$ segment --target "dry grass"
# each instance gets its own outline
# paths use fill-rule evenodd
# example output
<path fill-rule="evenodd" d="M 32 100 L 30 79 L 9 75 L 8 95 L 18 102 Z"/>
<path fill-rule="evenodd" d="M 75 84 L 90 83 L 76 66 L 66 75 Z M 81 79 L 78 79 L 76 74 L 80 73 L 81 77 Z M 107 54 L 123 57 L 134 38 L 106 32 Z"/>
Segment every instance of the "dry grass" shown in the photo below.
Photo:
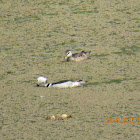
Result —
<path fill-rule="evenodd" d="M 96 0 L 82 1 L 64 1 L 56 0 L 52 1 L 38 0 L 30 1 L 32 0 L 19 1 L 7 0 L 9 1 L 0 0 L 0 38 L 1 42 L 0 47 L 0 132 L 0 138 L 5 140 L 20 139 L 51 140 L 66 139 L 70 140 L 78 139 L 82 140 L 89 139 L 97 140 L 102 139 L 139 139 L 140 135 L 139 133 L 140 127 L 136 119 L 140 117 L 140 105 L 139 86 L 140 80 L 138 76 L 139 72 L 139 50 L 138 42 L 139 26 L 138 11 L 139 9 L 138 0 L 120 1 L 116 0 L 108 1 Z M 71 89 L 48 89 L 41 87 L 39 88 L 35 87 L 37 77 L 41 75 L 48 77 L 49 82 L 56 82 L 60 80 L 75 79 L 80 79 L 89 81 L 85 86 Z M 71 50 L 74 52 L 78 52 L 82 50 L 91 51 L 90 59 L 77 63 L 72 63 L 64 62 L 64 55 L 66 50 Z M 63 114 L 61 113 L 71 114 L 73 118 L 61 121 L 46 120 L 47 115 Z M 135 123 L 106 123 L 106 118 L 134 118 Z"/>

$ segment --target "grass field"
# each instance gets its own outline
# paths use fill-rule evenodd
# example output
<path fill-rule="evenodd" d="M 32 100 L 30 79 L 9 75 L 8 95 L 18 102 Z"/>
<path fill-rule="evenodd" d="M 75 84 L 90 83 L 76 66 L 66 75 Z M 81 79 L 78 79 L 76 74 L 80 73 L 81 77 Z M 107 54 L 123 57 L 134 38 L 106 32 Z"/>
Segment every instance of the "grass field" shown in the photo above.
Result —
<path fill-rule="evenodd" d="M 140 140 L 140 79 L 139 75 L 140 71 L 140 59 L 139 36 L 139 6 L 140 2 L 137 0 L 111 0 L 78 0 L 74 1 L 66 0 L 21 0 L 17 1 L 13 0 L 0 0 L 0 140 L 19 140 L 23 139 L 28 140 L 113 140 L 119 139 Z M 47 77 L 49 82 L 56 82 L 61 80 L 78 79 L 86 80 L 89 82 L 81 87 L 66 89 L 60 89 L 40 87 L 36 87 L 37 78 L 41 75 Z M 76 63 L 64 61 L 65 51 L 70 49 L 75 53 L 83 50 L 87 51 L 91 51 L 90 59 Z M 63 114 L 61 113 L 71 114 L 73 118 L 62 120 L 46 120 L 47 115 Z"/>

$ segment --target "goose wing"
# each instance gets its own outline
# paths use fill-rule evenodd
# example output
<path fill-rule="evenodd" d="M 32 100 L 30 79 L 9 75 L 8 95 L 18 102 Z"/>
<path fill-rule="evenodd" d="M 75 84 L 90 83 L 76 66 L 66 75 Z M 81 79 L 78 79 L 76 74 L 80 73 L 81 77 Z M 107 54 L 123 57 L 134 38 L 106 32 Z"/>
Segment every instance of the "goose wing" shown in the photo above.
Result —
<path fill-rule="evenodd" d="M 91 51 L 86 52 L 84 51 L 80 52 L 82 53 L 76 53 L 72 55 L 72 57 L 76 57 L 74 58 L 85 56 L 89 55 L 91 52 Z"/>
<path fill-rule="evenodd" d="M 72 54 L 72 57 L 76 57 L 74 58 L 80 57 L 84 54 L 81 53 L 83 52 L 79 53 Z"/>
<path fill-rule="evenodd" d="M 90 51 L 86 52 L 84 51 L 80 52 L 84 55 L 88 55 L 92 52 Z"/>

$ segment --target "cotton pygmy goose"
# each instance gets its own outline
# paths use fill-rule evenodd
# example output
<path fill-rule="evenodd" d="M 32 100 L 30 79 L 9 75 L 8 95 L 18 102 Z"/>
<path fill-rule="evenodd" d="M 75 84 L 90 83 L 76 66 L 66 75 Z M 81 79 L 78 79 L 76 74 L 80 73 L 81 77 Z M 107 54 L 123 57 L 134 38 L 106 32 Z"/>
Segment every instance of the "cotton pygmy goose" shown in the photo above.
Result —
<path fill-rule="evenodd" d="M 77 87 L 82 85 L 86 83 L 87 81 L 80 80 L 72 81 L 68 80 L 66 81 L 62 81 L 55 83 L 49 83 L 47 82 L 47 78 L 41 76 L 41 77 L 38 78 L 37 82 L 37 86 L 39 86 L 43 84 L 44 86 L 50 88 L 50 87 L 63 88 L 68 88 Z"/>
<path fill-rule="evenodd" d="M 66 50 L 65 56 L 65 60 L 68 61 L 78 61 L 76 62 L 81 61 L 88 59 L 88 55 L 92 52 L 90 51 L 87 52 L 83 51 L 79 53 L 72 54 L 72 51 L 68 50 L 67 52 Z"/>

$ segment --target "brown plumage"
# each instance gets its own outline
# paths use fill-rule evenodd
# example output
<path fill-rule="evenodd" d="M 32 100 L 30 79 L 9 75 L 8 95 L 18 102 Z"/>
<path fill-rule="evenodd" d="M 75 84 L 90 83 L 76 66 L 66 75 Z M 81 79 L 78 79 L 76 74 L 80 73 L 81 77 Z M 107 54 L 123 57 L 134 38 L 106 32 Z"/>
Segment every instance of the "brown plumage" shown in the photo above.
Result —
<path fill-rule="evenodd" d="M 65 59 L 67 61 L 78 61 L 76 62 L 81 61 L 88 59 L 88 55 L 92 52 L 90 51 L 87 52 L 83 51 L 79 53 L 72 54 L 72 51 L 68 50 L 67 52 L 66 50 Z"/>

